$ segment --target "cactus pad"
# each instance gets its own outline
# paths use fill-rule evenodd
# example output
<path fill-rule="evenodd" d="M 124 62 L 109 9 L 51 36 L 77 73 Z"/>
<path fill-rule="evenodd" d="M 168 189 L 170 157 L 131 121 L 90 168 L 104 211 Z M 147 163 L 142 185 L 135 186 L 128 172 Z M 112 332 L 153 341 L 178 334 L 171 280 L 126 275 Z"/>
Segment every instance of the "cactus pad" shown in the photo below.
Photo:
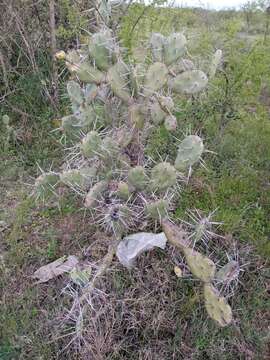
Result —
<path fill-rule="evenodd" d="M 181 250 L 188 247 L 189 243 L 187 239 L 187 234 L 183 229 L 167 220 L 163 220 L 162 223 L 162 228 L 169 242 L 173 245 L 177 247 Z"/>
<path fill-rule="evenodd" d="M 129 80 L 130 70 L 129 66 L 124 63 L 123 61 L 119 61 L 108 70 L 107 78 L 112 90 L 115 94 L 117 96 L 122 100 L 128 104 L 131 100 L 131 92 L 129 88 Z"/>
<path fill-rule="evenodd" d="M 150 110 L 151 118 L 154 124 L 158 125 L 162 123 L 165 119 L 167 114 L 165 113 L 167 112 L 163 111 L 159 103 L 160 102 L 154 101 L 150 106 Z"/>
<path fill-rule="evenodd" d="M 139 104 L 134 104 L 129 107 L 129 118 L 132 125 L 136 127 L 135 128 L 139 129 L 143 129 L 144 125 L 144 118 L 143 114 L 141 110 L 141 105 Z"/>
<path fill-rule="evenodd" d="M 168 201 L 164 199 L 162 199 L 146 204 L 146 215 L 150 217 L 151 219 L 161 221 L 167 218 L 169 209 L 169 205 Z"/>
<path fill-rule="evenodd" d="M 176 77 L 170 79 L 168 85 L 171 90 L 177 93 L 195 94 L 201 91 L 207 86 L 208 80 L 208 79 L 205 73 L 199 70 L 189 70 L 191 71 L 186 71 L 177 75 Z"/>
<path fill-rule="evenodd" d="M 153 33 L 150 39 L 150 44 L 153 60 L 156 62 L 163 62 L 164 58 L 164 45 L 166 41 L 166 39 L 162 34 L 158 33 Z"/>
<path fill-rule="evenodd" d="M 207 257 L 196 251 L 191 248 L 184 248 L 183 251 L 188 265 L 193 275 L 201 280 L 201 281 L 206 282 L 211 282 L 214 278 L 216 270 L 216 266 L 215 266 L 214 262 Z"/>
<path fill-rule="evenodd" d="M 96 155 L 98 155 L 100 154 L 101 142 L 102 142 L 100 136 L 98 132 L 94 131 L 90 131 L 82 140 L 80 147 L 83 155 L 87 158 L 90 158 Z"/>
<path fill-rule="evenodd" d="M 216 280 L 221 282 L 228 283 L 229 283 L 237 278 L 239 274 L 239 263 L 236 261 L 233 260 L 231 261 L 225 265 L 220 269 L 219 270 L 216 275 Z"/>
<path fill-rule="evenodd" d="M 222 327 L 224 327 L 228 325 L 232 322 L 232 311 L 230 306 L 229 305 L 226 301 L 224 297 L 219 296 L 219 294 L 217 290 L 210 284 L 204 284 L 204 292 L 205 304 L 208 315 L 214 320 Z"/>
<path fill-rule="evenodd" d="M 46 200 L 54 194 L 55 194 L 55 189 L 58 183 L 60 178 L 58 174 L 51 172 L 49 173 L 44 173 L 39 176 L 36 180 L 35 183 L 34 194 L 37 200 L 41 199 L 42 201 Z"/>
<path fill-rule="evenodd" d="M 148 179 L 144 169 L 142 166 L 136 166 L 129 171 L 128 176 L 128 180 L 129 184 L 133 186 L 135 189 L 140 191 L 145 189 L 147 185 L 148 181 Z"/>
<path fill-rule="evenodd" d="M 108 186 L 108 182 L 106 181 L 99 181 L 90 189 L 86 196 L 84 204 L 86 208 L 94 208 L 102 198 L 103 195 L 106 190 L 107 190 Z"/>
<path fill-rule="evenodd" d="M 168 70 L 165 64 L 159 62 L 153 63 L 155 64 L 150 65 L 147 71 L 145 76 L 144 87 L 144 95 L 148 97 L 152 95 L 157 91 L 161 89 L 167 82 Z"/>
<path fill-rule="evenodd" d="M 177 128 L 177 120 L 175 116 L 171 115 L 170 115 L 166 117 L 164 123 L 165 128 L 169 131 L 175 131 Z"/>
<path fill-rule="evenodd" d="M 89 43 L 89 51 L 90 55 L 98 69 L 107 71 L 111 65 L 112 61 L 112 54 L 114 46 L 114 43 L 112 37 L 111 32 L 107 30 L 105 30 L 94 34 L 90 40 Z"/>
<path fill-rule="evenodd" d="M 69 97 L 71 101 L 74 105 L 80 105 L 83 103 L 84 99 L 84 95 L 82 90 L 79 84 L 76 82 L 72 80 L 67 83 L 67 90 Z"/>
<path fill-rule="evenodd" d="M 177 177 L 175 168 L 169 163 L 167 162 L 163 162 L 158 164 L 154 167 L 153 168 L 151 172 L 151 188 L 154 190 L 158 190 L 163 191 L 176 184 Z"/>
<path fill-rule="evenodd" d="M 194 165 L 195 163 L 199 161 L 201 157 L 204 150 L 204 147 L 202 139 L 198 136 L 194 135 L 190 135 L 185 138 L 180 144 L 178 148 L 178 151 L 177 156 L 175 162 L 175 168 L 180 171 L 183 171 Z"/>
<path fill-rule="evenodd" d="M 195 65 L 194 64 L 191 60 L 187 59 L 179 59 L 177 63 L 173 64 L 169 67 L 169 69 L 171 73 L 176 75 L 184 72 L 189 70 L 193 70 L 195 69 Z"/>
<path fill-rule="evenodd" d="M 167 66 L 168 66 L 175 62 L 185 53 L 186 49 L 187 40 L 185 36 L 181 33 L 172 33 L 166 40 L 164 47 L 164 61 Z"/>
<path fill-rule="evenodd" d="M 130 196 L 130 193 L 128 184 L 124 182 L 119 182 L 118 185 L 117 191 L 117 195 L 120 199 L 124 200 L 128 200 Z"/>

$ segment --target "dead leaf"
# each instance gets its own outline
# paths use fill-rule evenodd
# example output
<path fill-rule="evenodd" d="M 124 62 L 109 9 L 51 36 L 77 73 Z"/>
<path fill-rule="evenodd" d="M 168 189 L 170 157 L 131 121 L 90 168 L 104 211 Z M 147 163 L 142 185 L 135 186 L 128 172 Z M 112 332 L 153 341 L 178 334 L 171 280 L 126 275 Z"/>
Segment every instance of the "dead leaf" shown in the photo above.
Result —
<path fill-rule="evenodd" d="M 34 278 L 38 279 L 37 283 L 44 283 L 64 273 L 69 272 L 77 265 L 79 261 L 78 260 L 76 256 L 71 255 L 67 257 L 65 256 L 64 256 L 56 260 L 55 261 L 41 267 L 37 270 L 34 272 L 33 277 Z"/>

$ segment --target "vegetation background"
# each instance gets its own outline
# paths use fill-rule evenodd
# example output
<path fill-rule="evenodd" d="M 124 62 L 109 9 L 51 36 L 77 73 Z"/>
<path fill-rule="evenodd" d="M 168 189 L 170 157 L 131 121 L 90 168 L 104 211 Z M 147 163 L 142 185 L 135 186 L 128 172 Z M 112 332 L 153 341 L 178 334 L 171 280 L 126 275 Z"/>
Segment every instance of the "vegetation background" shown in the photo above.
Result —
<path fill-rule="evenodd" d="M 52 54 L 56 49 L 69 49 L 85 41 L 91 22 L 91 1 L 83 0 L 33 1 L 2 0 L 0 19 L 0 117 L 6 113 L 10 116 L 13 135 L 8 144 L 5 125 L 0 122 L 0 271 L 1 308 L 0 313 L 0 359 L 210 359 L 268 359 L 270 355 L 269 341 L 270 307 L 269 292 L 270 212 L 270 55 L 269 12 L 265 11 L 266 2 L 250 1 L 238 12 L 230 10 L 216 12 L 202 9 L 166 7 L 163 1 L 146 5 L 142 3 L 130 3 L 124 17 L 118 9 L 120 40 L 130 54 L 148 38 L 151 32 L 185 31 L 195 63 L 206 69 L 214 51 L 219 48 L 224 51 L 224 61 L 222 70 L 206 93 L 192 101 L 179 103 L 177 117 L 186 132 L 196 132 L 202 135 L 209 149 L 215 153 L 207 156 L 207 170 L 199 168 L 194 175 L 188 188 L 184 188 L 175 216 L 184 220 L 188 208 L 198 208 L 206 214 L 217 208 L 216 220 L 224 222 L 221 231 L 227 241 L 234 241 L 246 266 L 233 301 L 235 325 L 221 330 L 207 318 L 196 287 L 175 277 L 173 270 L 174 264 L 160 251 L 142 256 L 136 269 L 130 272 L 125 270 L 115 261 L 108 280 L 104 279 L 103 289 L 107 294 L 103 300 L 107 307 L 102 324 L 89 325 L 89 340 L 94 344 L 92 348 L 78 353 L 74 350 L 64 350 L 69 340 L 60 336 L 63 311 L 69 302 L 61 291 L 68 281 L 64 277 L 36 287 L 31 276 L 37 268 L 66 254 L 74 254 L 86 258 L 90 251 L 97 260 L 105 250 L 102 246 L 95 247 L 96 234 L 94 229 L 82 215 L 79 205 L 67 196 L 48 207 L 34 207 L 28 196 L 39 170 L 37 164 L 43 169 L 60 167 L 64 154 L 55 132 L 60 118 L 70 111 L 64 88 L 68 75 L 64 67 L 55 64 Z M 157 156 L 156 149 L 162 154 L 172 150 L 173 137 L 161 125 L 156 130 L 147 151 L 151 157 Z"/>

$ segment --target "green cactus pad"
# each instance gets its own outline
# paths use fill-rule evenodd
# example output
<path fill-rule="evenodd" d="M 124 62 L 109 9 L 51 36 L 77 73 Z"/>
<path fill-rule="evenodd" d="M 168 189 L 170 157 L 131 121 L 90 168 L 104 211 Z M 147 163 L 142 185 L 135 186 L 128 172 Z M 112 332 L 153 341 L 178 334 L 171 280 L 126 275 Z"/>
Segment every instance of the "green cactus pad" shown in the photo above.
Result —
<path fill-rule="evenodd" d="M 188 235 L 183 229 L 167 220 L 163 220 L 162 223 L 162 228 L 169 242 L 173 245 L 177 247 L 182 251 L 189 246 L 189 243 L 187 239 Z"/>
<path fill-rule="evenodd" d="M 132 96 L 139 96 L 142 91 L 146 70 L 146 65 L 141 63 L 140 64 L 136 64 L 135 66 L 131 68 L 130 77 L 130 84 L 132 92 Z"/>
<path fill-rule="evenodd" d="M 164 121 L 167 115 L 168 114 L 164 111 L 162 109 L 159 103 L 160 102 L 154 101 L 150 106 L 150 110 L 151 118 L 154 124 L 159 125 Z"/>
<path fill-rule="evenodd" d="M 119 154 L 120 150 L 118 144 L 114 139 L 109 136 L 108 136 L 104 138 L 101 144 L 100 149 L 101 158 L 106 162 L 106 161 L 115 160 L 115 159 Z"/>
<path fill-rule="evenodd" d="M 168 83 L 169 88 L 176 93 L 180 93 L 193 94 L 197 93 L 201 91 L 206 87 L 208 83 L 208 79 L 205 73 L 199 70 L 189 70 L 191 71 L 186 71 L 177 75 L 176 77 L 170 79 Z"/>
<path fill-rule="evenodd" d="M 68 186 L 81 188 L 83 190 L 87 189 L 91 184 L 96 174 L 96 168 L 92 168 L 86 167 L 79 170 L 78 169 L 74 169 L 65 171 L 61 174 L 60 175 L 60 179 L 62 183 Z"/>
<path fill-rule="evenodd" d="M 81 81 L 85 83 L 94 83 L 99 84 L 105 81 L 105 75 L 99 70 L 95 67 L 85 62 L 83 63 L 82 63 L 76 68 L 75 72 L 78 77 L 80 80 Z"/>
<path fill-rule="evenodd" d="M 127 201 L 129 198 L 131 194 L 129 188 L 128 184 L 124 182 L 119 182 L 118 185 L 117 192 L 116 192 L 118 197 L 123 200 Z"/>
<path fill-rule="evenodd" d="M 231 324 L 232 320 L 233 320 L 232 316 L 232 312 L 231 308 L 224 297 L 219 296 L 219 294 L 217 290 L 210 284 L 204 284 L 204 292 L 205 304 L 208 315 L 214 320 L 222 327 L 224 327 L 230 324 Z"/>
<path fill-rule="evenodd" d="M 151 172 L 151 187 L 154 191 L 155 190 L 163 191 L 176 184 L 177 176 L 175 168 L 169 163 L 165 162 L 163 162 L 158 164 L 154 167 L 153 168 Z"/>
<path fill-rule="evenodd" d="M 166 41 L 166 39 L 162 34 L 158 33 L 153 33 L 150 39 L 150 44 L 153 60 L 156 62 L 163 62 L 164 60 L 164 45 Z"/>
<path fill-rule="evenodd" d="M 152 95 L 157 91 L 161 89 L 162 87 L 166 85 L 167 81 L 168 74 L 168 70 L 165 64 L 158 62 L 155 63 L 151 65 L 150 65 L 147 71 L 145 76 L 144 87 L 144 94 L 147 98 L 148 97 Z"/>
<path fill-rule="evenodd" d="M 82 154 L 87 158 L 90 158 L 96 155 L 99 155 L 101 150 L 101 145 L 102 141 L 98 132 L 94 131 L 91 131 L 83 138 L 80 146 Z"/>
<path fill-rule="evenodd" d="M 172 64 L 169 68 L 170 72 L 173 74 L 177 75 L 184 72 L 195 69 L 195 65 L 194 64 L 191 60 L 187 59 L 180 59 L 176 62 L 178 63 Z"/>
<path fill-rule="evenodd" d="M 143 129 L 145 121 L 144 116 L 141 110 L 141 105 L 139 104 L 134 104 L 130 106 L 129 107 L 129 119 L 132 125 L 136 127 L 135 128 L 139 129 Z"/>
<path fill-rule="evenodd" d="M 178 151 L 177 156 L 175 162 L 175 168 L 180 171 L 183 171 L 194 165 L 195 163 L 199 161 L 201 157 L 204 150 L 204 147 L 202 139 L 198 136 L 194 135 L 190 135 L 185 138 L 180 144 L 178 148 Z"/>
<path fill-rule="evenodd" d="M 97 183 L 89 190 L 89 191 L 86 196 L 84 204 L 86 208 L 94 208 L 102 198 L 103 195 L 106 190 L 107 190 L 108 186 L 108 182 L 106 181 L 101 181 Z"/>
<path fill-rule="evenodd" d="M 111 8 L 111 2 L 106 0 L 102 0 L 95 6 L 97 6 L 96 17 L 97 17 L 97 21 L 99 24 L 106 25 L 108 26 L 110 21 L 112 9 Z"/>
<path fill-rule="evenodd" d="M 37 200 L 42 200 L 42 201 L 46 200 L 55 194 L 55 190 L 57 185 L 59 182 L 60 178 L 58 174 L 51 172 L 49 173 L 44 173 L 39 176 L 36 180 L 35 182 L 34 195 L 35 196 Z"/>
<path fill-rule="evenodd" d="M 174 102 L 172 98 L 168 96 L 159 96 L 158 99 L 158 101 L 161 107 L 164 111 L 169 112 L 173 111 L 174 107 Z"/>
<path fill-rule="evenodd" d="M 191 248 L 184 248 L 183 251 L 188 265 L 190 270 L 194 276 L 200 279 L 201 281 L 206 282 L 210 282 L 214 279 L 216 270 L 216 266 L 215 266 L 214 262 L 207 257 L 196 251 Z"/>
<path fill-rule="evenodd" d="M 84 101 L 84 95 L 82 90 L 79 84 L 76 82 L 72 80 L 67 83 L 67 90 L 69 97 L 71 101 L 74 105 L 81 105 Z"/>
<path fill-rule="evenodd" d="M 81 125 L 82 130 L 87 131 L 95 121 L 97 117 L 96 114 L 94 107 L 91 105 L 84 104 L 84 105 L 79 108 L 79 112 L 78 116 L 77 116 L 80 122 L 79 123 L 80 127 Z"/>
<path fill-rule="evenodd" d="M 61 131 L 66 135 L 70 137 L 78 137 L 79 135 L 79 133 L 82 127 L 80 121 L 77 116 L 71 115 L 70 115 L 63 117 L 61 120 Z"/>
<path fill-rule="evenodd" d="M 171 115 L 170 115 L 165 118 L 164 123 L 165 128 L 169 131 L 175 131 L 177 128 L 177 120 L 175 116 Z"/>
<path fill-rule="evenodd" d="M 164 61 L 167 66 L 168 66 L 175 62 L 182 56 L 183 56 L 186 51 L 186 47 L 187 41 L 186 37 L 181 33 L 172 33 L 166 40 L 164 47 Z"/>
<path fill-rule="evenodd" d="M 221 282 L 228 283 L 234 280 L 238 277 L 239 273 L 239 265 L 237 261 L 231 260 L 233 261 L 231 261 L 225 265 L 220 269 L 219 270 L 216 275 L 216 280 Z"/>
<path fill-rule="evenodd" d="M 87 84 L 85 88 L 85 100 L 87 104 L 89 104 L 94 100 L 97 95 L 98 91 L 98 88 L 96 84 Z"/>
<path fill-rule="evenodd" d="M 131 100 L 131 92 L 129 88 L 129 80 L 130 70 L 129 66 L 124 63 L 123 61 L 119 61 L 108 70 L 107 78 L 112 90 L 116 96 L 117 96 L 122 100 L 128 104 Z"/>
<path fill-rule="evenodd" d="M 142 166 L 136 166 L 129 171 L 128 176 L 128 180 L 129 184 L 133 186 L 135 189 L 140 191 L 145 189 L 147 185 L 148 181 L 148 179 L 144 169 Z"/>
<path fill-rule="evenodd" d="M 93 60 L 95 64 L 101 71 L 105 70 L 106 71 L 108 70 L 112 63 L 112 54 L 114 46 L 114 43 L 112 37 L 111 32 L 107 30 L 103 30 L 93 35 L 89 42 L 89 50 L 90 56 Z"/>
<path fill-rule="evenodd" d="M 169 209 L 169 203 L 168 201 L 164 199 L 160 199 L 160 200 L 146 204 L 145 211 L 146 211 L 146 215 L 150 217 L 151 219 L 161 221 L 167 218 Z"/>

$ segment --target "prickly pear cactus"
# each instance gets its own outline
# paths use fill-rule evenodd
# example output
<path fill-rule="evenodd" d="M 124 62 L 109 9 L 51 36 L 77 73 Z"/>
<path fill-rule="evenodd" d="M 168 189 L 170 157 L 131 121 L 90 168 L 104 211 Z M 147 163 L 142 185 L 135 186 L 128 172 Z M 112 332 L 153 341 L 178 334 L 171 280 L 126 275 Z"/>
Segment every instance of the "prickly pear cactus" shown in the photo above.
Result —
<path fill-rule="evenodd" d="M 174 245 L 179 247 L 192 274 L 204 283 L 207 313 L 222 326 L 231 322 L 230 309 L 223 298 L 218 297 L 210 284 L 214 281 L 216 273 L 216 265 L 210 258 L 195 250 L 189 241 L 190 237 L 177 239 L 178 233 L 168 222 L 174 208 L 181 182 L 200 161 L 204 152 L 203 140 L 197 135 L 191 135 L 179 140 L 176 158 L 155 163 L 143 152 L 151 137 L 151 129 L 161 125 L 169 132 L 175 132 L 178 127 L 175 106 L 179 97 L 195 96 L 207 87 L 208 77 L 188 59 L 183 59 L 187 48 L 187 38 L 181 33 L 174 33 L 166 37 L 160 34 L 152 34 L 148 47 L 149 61 L 141 63 L 132 60 L 128 64 L 125 50 L 121 48 L 114 34 L 108 27 L 110 20 L 110 10 L 109 2 L 101 0 L 96 4 L 99 9 L 97 19 L 98 31 L 90 36 L 87 47 L 65 53 L 61 51 L 57 57 L 61 61 L 65 60 L 72 79 L 67 83 L 67 90 L 71 105 L 71 114 L 63 117 L 60 129 L 62 142 L 66 145 L 69 154 L 61 172 L 42 173 L 37 179 L 33 193 L 37 199 L 47 200 L 51 195 L 57 195 L 57 187 L 65 187 L 74 191 L 82 199 L 85 209 L 91 213 L 94 224 L 119 241 L 125 235 L 146 227 L 158 228 L 161 224 L 168 239 Z M 215 55 L 215 62 L 220 54 Z"/>

